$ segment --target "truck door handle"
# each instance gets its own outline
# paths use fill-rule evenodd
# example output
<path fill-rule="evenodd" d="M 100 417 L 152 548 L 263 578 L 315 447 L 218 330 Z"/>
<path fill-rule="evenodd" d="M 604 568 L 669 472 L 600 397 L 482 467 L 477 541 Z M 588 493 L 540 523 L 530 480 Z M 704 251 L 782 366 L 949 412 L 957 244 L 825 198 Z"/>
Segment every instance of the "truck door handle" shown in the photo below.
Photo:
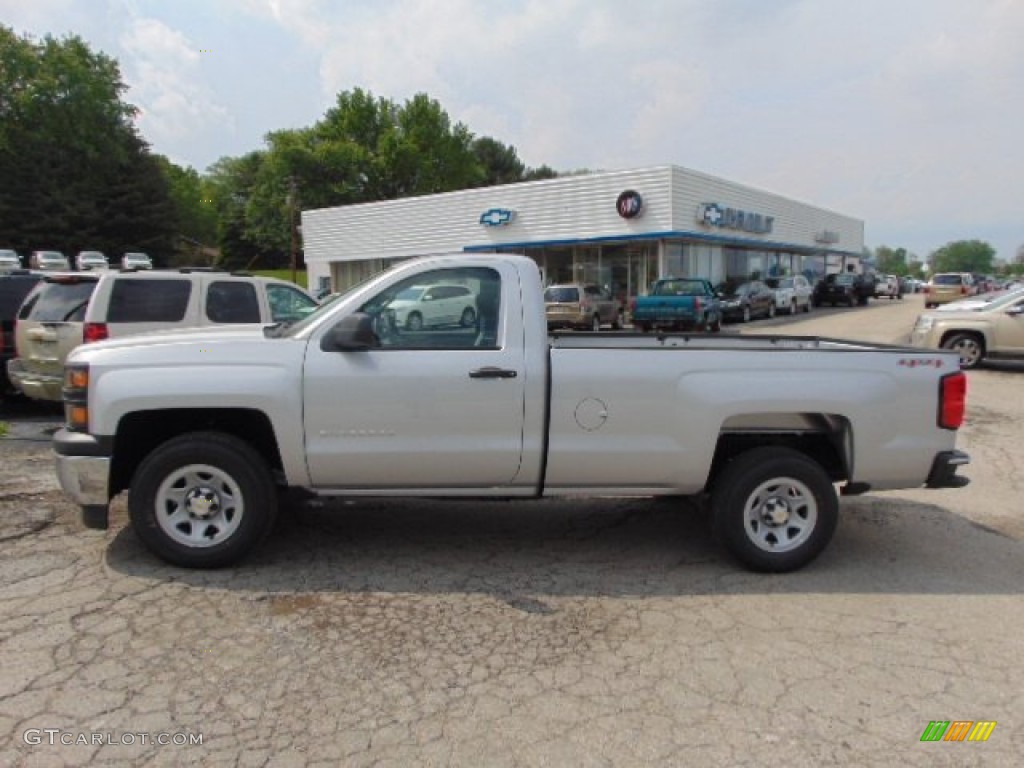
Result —
<path fill-rule="evenodd" d="M 503 369 L 496 367 L 488 366 L 469 372 L 469 377 L 476 379 L 509 379 L 518 377 L 517 371 L 508 369 Z"/>

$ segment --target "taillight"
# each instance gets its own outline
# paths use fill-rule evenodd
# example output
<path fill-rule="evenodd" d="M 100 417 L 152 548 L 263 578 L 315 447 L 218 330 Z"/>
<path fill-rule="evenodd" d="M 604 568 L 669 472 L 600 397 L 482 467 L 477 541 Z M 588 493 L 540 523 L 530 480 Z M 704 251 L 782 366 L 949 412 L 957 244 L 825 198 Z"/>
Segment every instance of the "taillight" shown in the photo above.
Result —
<path fill-rule="evenodd" d="M 702 301 L 699 297 L 695 297 L 694 302 L 694 309 L 695 313 L 699 314 L 702 310 L 703 305 Z"/>
<path fill-rule="evenodd" d="M 938 426 L 945 429 L 956 430 L 963 424 L 966 406 L 967 378 L 963 371 L 943 376 L 940 381 Z"/>
<path fill-rule="evenodd" d="M 83 334 L 85 343 L 101 341 L 109 338 L 108 328 L 105 323 L 85 323 Z"/>
<path fill-rule="evenodd" d="M 961 285 L 961 293 L 962 295 L 966 295 L 968 293 L 968 289 L 965 285 Z"/>

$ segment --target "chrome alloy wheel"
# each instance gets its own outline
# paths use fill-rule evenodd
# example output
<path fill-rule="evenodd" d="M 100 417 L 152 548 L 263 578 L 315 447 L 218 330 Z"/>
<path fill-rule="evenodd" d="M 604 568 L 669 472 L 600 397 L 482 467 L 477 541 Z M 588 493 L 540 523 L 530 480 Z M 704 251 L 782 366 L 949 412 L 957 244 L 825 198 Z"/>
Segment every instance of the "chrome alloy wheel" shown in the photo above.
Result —
<path fill-rule="evenodd" d="M 202 464 L 193 464 L 180 467 L 166 477 L 159 487 L 155 497 L 156 519 L 163 532 L 175 542 L 191 548 L 204 548 L 214 546 L 230 538 L 240 525 L 244 514 L 244 497 L 238 484 L 231 476 L 218 467 Z"/>
<path fill-rule="evenodd" d="M 780 477 L 768 480 L 755 488 L 744 504 L 744 529 L 751 542 L 761 550 L 774 553 L 787 552 L 802 546 L 814 532 L 818 516 L 817 504 L 813 493 L 805 484 L 793 478 Z"/>

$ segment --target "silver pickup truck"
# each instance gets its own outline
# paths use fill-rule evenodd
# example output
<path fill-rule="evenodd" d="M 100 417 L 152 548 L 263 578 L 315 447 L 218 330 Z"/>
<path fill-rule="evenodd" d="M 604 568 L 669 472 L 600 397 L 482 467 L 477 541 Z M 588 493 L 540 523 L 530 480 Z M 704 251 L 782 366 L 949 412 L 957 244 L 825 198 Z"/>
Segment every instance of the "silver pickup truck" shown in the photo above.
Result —
<path fill-rule="evenodd" d="M 717 536 L 734 557 L 753 570 L 788 571 L 810 562 L 828 543 L 838 522 L 839 495 L 898 488 L 963 486 L 968 481 L 955 473 L 969 458 L 954 445 L 965 411 L 965 382 L 956 353 L 811 338 L 607 333 L 548 336 L 539 268 L 525 256 L 459 254 L 408 261 L 355 288 L 294 325 L 218 331 L 207 329 L 114 339 L 80 347 L 69 356 L 64 382 L 66 424 L 53 439 L 63 489 L 81 506 L 87 527 L 105 528 L 110 498 L 127 489 L 131 522 L 143 544 L 164 560 L 185 567 L 217 567 L 237 562 L 269 532 L 278 509 L 278 489 L 301 488 L 321 496 L 488 497 L 508 499 L 553 496 L 693 496 L 708 502 Z M 450 323 L 412 328 L 396 316 L 395 302 L 413 286 L 464 285 L 474 296 L 473 323 L 454 312 Z"/>

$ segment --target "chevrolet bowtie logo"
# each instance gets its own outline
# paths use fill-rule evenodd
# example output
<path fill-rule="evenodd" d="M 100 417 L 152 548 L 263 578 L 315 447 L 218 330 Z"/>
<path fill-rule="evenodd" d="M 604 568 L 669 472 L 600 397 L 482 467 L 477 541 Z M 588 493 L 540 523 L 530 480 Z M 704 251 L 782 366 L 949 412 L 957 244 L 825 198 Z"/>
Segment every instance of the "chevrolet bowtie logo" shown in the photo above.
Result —
<path fill-rule="evenodd" d="M 479 225 L 492 227 L 509 225 L 514 218 L 515 212 L 508 209 L 496 208 L 492 208 L 483 213 L 479 219 Z"/>

